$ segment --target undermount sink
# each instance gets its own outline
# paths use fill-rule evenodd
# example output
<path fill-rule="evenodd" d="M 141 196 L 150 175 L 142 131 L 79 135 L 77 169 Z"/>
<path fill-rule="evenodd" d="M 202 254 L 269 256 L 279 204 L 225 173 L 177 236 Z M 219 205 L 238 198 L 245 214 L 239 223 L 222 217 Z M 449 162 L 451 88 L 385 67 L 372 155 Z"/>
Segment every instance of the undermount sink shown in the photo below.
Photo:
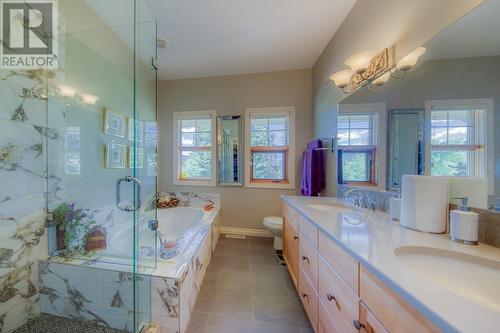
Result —
<path fill-rule="evenodd" d="M 403 265 L 409 268 L 421 278 L 455 293 L 472 301 L 500 312 L 500 288 L 498 288 L 498 281 L 500 281 L 500 261 L 464 253 L 434 248 L 418 246 L 405 246 L 394 249 L 395 255 L 403 259 Z"/>
<path fill-rule="evenodd" d="M 351 212 L 351 209 L 343 207 L 338 205 L 332 204 L 310 204 L 306 207 L 318 210 L 327 212 L 344 213 Z"/>

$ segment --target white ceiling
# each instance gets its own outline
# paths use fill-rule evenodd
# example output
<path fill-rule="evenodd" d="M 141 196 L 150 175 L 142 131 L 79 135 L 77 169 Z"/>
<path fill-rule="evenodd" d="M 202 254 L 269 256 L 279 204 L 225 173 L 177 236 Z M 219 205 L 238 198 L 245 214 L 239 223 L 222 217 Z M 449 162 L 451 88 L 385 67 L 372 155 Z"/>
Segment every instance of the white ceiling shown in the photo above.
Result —
<path fill-rule="evenodd" d="M 437 35 L 426 44 L 427 52 L 424 59 L 443 59 L 473 57 L 500 55 L 500 21 L 499 17 L 500 9 L 500 1 L 496 0 L 488 0 L 479 6 Z"/>
<path fill-rule="evenodd" d="M 159 75 L 161 79 L 173 79 L 203 77 L 307 68 L 313 65 L 333 35 L 350 11 L 356 0 L 145 0 L 158 21 L 158 36 L 166 38 L 170 44 L 168 48 L 159 51 L 158 56 L 160 70 Z"/>

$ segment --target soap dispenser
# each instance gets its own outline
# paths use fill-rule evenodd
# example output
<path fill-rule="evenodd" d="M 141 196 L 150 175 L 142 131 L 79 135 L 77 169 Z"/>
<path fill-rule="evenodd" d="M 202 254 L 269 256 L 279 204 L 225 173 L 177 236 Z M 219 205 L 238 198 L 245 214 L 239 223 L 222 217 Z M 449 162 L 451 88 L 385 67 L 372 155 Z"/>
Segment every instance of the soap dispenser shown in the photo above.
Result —
<path fill-rule="evenodd" d="M 470 207 L 468 207 L 468 198 L 464 198 L 453 198 L 461 200 L 461 204 L 458 210 L 452 210 L 450 213 L 450 239 L 456 242 L 468 245 L 478 245 L 478 213 L 472 212 Z"/>

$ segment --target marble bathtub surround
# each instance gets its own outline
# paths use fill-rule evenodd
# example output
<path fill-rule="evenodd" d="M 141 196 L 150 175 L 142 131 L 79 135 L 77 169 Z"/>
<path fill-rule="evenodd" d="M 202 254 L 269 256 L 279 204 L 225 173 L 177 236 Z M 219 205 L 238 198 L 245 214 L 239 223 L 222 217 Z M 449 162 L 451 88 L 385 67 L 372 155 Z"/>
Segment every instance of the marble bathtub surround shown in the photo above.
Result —
<path fill-rule="evenodd" d="M 221 208 L 220 193 L 206 193 L 184 192 L 173 192 L 163 191 L 159 193 L 159 196 L 174 198 L 179 199 L 179 206 L 184 207 L 204 207 L 208 204 L 212 204 L 214 208 Z"/>
<path fill-rule="evenodd" d="M 444 332 L 477 332 L 478 328 L 497 327 L 500 323 L 499 309 L 490 305 L 497 299 L 498 293 L 491 293 L 491 296 L 483 297 L 489 288 L 495 288 L 498 273 L 496 269 L 481 267 L 483 261 L 488 262 L 489 267 L 497 267 L 500 263 L 500 249 L 484 244 L 469 246 L 454 243 L 444 234 L 434 234 L 419 232 L 402 227 L 397 223 L 390 221 L 388 215 L 382 211 L 371 212 L 365 209 L 351 208 L 346 212 L 339 212 L 333 220 L 330 212 L 325 212 L 309 207 L 315 201 L 345 207 L 345 202 L 336 198 L 309 198 L 294 196 L 282 196 L 283 200 L 293 207 L 307 220 L 317 227 L 322 235 L 333 241 L 357 261 Z M 414 261 L 415 257 L 402 255 L 405 250 L 430 249 L 416 258 L 423 259 Z M 468 266 L 467 270 L 462 271 L 455 261 L 459 258 L 468 258 L 464 265 Z M 470 265 L 479 265 L 475 271 Z M 431 257 L 420 257 L 426 253 Z"/>
<path fill-rule="evenodd" d="M 75 318 L 96 323 L 102 326 L 116 328 L 131 332 L 133 320 L 133 292 L 131 267 L 103 262 L 99 257 L 95 256 L 87 258 L 71 256 L 67 257 L 55 256 L 45 261 L 40 261 L 40 296 L 42 312 L 69 318 Z M 218 222 L 219 209 L 204 212 L 199 230 L 186 250 L 174 259 L 165 260 L 159 259 L 155 269 L 146 268 L 137 276 L 138 288 L 143 296 L 139 301 L 139 312 L 148 322 L 150 316 L 152 321 L 161 325 L 163 332 L 170 333 L 185 332 L 211 258 L 212 244 L 217 244 L 218 234 L 213 232 Z"/>

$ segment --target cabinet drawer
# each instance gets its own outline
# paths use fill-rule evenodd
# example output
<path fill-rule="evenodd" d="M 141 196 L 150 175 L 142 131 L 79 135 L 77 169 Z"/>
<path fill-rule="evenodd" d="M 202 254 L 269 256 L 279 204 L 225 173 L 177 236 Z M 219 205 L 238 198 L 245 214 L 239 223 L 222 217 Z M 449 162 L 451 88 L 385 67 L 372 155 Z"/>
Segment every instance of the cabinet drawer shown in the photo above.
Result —
<path fill-rule="evenodd" d="M 294 285 L 298 290 L 298 285 L 299 253 L 299 237 L 297 233 L 294 229 L 292 225 L 287 218 L 285 218 L 283 228 L 283 253 L 286 264 L 287 269 Z"/>
<path fill-rule="evenodd" d="M 325 235 L 321 231 L 319 234 L 319 251 L 320 253 L 328 263 L 347 284 L 354 292 L 358 296 L 358 262 Z"/>
<path fill-rule="evenodd" d="M 319 310 L 318 327 L 318 333 L 343 333 L 342 331 L 338 329 L 337 325 L 333 319 L 329 316 L 324 306 L 320 301 L 318 306 Z"/>
<path fill-rule="evenodd" d="M 314 331 L 317 332 L 318 322 L 318 297 L 309 280 L 306 276 L 303 270 L 299 268 L 299 296 L 301 299 Z"/>
<path fill-rule="evenodd" d="M 389 333 L 385 328 L 369 309 L 366 306 L 363 302 L 360 302 L 360 317 L 359 321 L 361 325 L 361 333 Z"/>
<path fill-rule="evenodd" d="M 319 299 L 329 314 L 342 332 L 351 332 L 356 333 L 358 330 L 353 326 L 353 321 L 359 319 L 359 299 L 347 285 L 329 265 L 323 258 L 320 258 L 319 263 Z"/>
<path fill-rule="evenodd" d="M 360 297 L 373 314 L 377 317 L 386 329 L 390 332 L 420 333 L 439 332 L 441 331 L 437 328 L 420 313 L 412 307 L 393 291 L 377 278 L 370 273 L 365 268 L 361 267 L 360 274 Z"/>
<path fill-rule="evenodd" d="M 297 211 L 289 205 L 287 203 L 283 202 L 283 209 L 282 207 L 284 219 L 287 219 L 292 226 L 295 230 L 297 233 L 299 229 L 298 222 L 299 216 Z"/>
<path fill-rule="evenodd" d="M 299 214 L 299 230 L 311 243 L 315 249 L 318 249 L 318 228 L 310 222 L 301 216 Z"/>
<path fill-rule="evenodd" d="M 309 279 L 313 287 L 316 292 L 318 291 L 318 253 L 311 244 L 305 237 L 302 233 L 299 233 L 299 256 L 300 266 Z"/>

